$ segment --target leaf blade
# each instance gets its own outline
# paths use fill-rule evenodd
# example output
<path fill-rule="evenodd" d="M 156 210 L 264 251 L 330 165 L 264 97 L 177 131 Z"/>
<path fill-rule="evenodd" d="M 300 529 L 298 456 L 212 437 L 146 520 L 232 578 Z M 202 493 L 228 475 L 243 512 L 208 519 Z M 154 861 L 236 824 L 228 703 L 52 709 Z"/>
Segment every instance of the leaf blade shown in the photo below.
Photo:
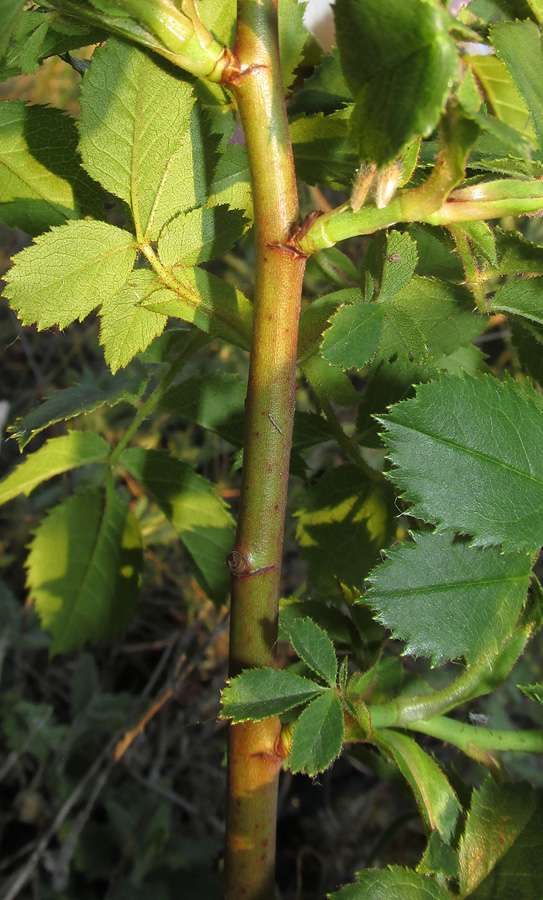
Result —
<path fill-rule="evenodd" d="M 235 723 L 251 720 L 258 721 L 286 712 L 322 693 L 323 688 L 305 677 L 299 676 L 284 670 L 278 670 L 267 667 L 246 670 L 228 682 L 222 693 L 222 703 L 221 718 L 230 718 Z"/>

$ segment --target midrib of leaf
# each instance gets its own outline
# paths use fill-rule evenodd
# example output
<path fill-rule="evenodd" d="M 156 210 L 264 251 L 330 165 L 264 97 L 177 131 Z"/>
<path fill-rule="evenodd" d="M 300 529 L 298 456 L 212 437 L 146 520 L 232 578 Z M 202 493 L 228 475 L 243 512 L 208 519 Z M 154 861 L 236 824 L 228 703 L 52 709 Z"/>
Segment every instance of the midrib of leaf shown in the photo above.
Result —
<path fill-rule="evenodd" d="M 133 116 L 132 162 L 130 175 L 131 183 L 131 200 L 132 212 L 136 234 L 138 241 L 142 241 L 144 238 L 141 231 L 141 225 L 138 198 L 138 158 L 136 150 L 140 148 L 138 137 L 141 137 L 139 131 L 139 125 L 143 120 L 141 106 L 142 101 L 141 98 L 142 94 L 141 87 L 143 79 L 143 74 L 140 68 L 137 89 L 137 96 L 136 109 Z"/>
<path fill-rule="evenodd" d="M 162 195 L 162 194 L 175 154 L 173 154 L 168 160 L 163 172 L 150 213 L 148 223 L 143 240 L 148 241 L 148 235 L 152 227 L 157 208 Z"/>
<path fill-rule="evenodd" d="M 388 598 L 401 597 L 408 595 L 427 594 L 430 592 L 446 592 L 459 588 L 470 588 L 487 585 L 522 582 L 526 580 L 526 575 L 514 576 L 488 578 L 484 580 L 479 579 L 471 581 L 454 581 L 436 584 L 431 583 L 425 586 L 412 588 L 407 586 L 398 589 L 380 588 L 375 588 L 376 592 Z M 370 601 L 373 606 L 373 599 Z"/>
<path fill-rule="evenodd" d="M 543 486 L 543 480 L 525 472 L 504 461 L 474 449 L 467 447 L 452 440 L 444 438 L 418 428 L 414 428 L 403 424 L 394 423 L 396 427 L 400 427 L 415 434 L 419 434 L 432 439 L 433 441 L 463 452 L 466 454 L 485 461 L 493 463 L 505 470 L 521 476 L 539 486 Z"/>

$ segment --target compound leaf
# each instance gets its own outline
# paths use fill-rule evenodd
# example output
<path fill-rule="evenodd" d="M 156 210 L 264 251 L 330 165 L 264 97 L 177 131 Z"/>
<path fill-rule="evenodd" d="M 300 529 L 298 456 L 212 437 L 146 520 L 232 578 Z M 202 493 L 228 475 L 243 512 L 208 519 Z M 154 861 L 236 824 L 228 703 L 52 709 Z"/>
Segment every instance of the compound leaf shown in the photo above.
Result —
<path fill-rule="evenodd" d="M 408 869 L 392 866 L 385 870 L 367 870 L 357 875 L 358 880 L 356 884 L 348 885 L 329 895 L 329 900 L 450 900 L 450 893 L 430 877 Z"/>
<path fill-rule="evenodd" d="M 76 319 L 82 320 L 100 303 L 115 295 L 125 283 L 132 270 L 136 255 L 136 249 L 132 234 L 104 222 L 76 221 L 52 229 L 36 239 L 35 244 L 18 253 L 13 266 L 6 276 L 7 285 L 4 292 L 24 325 L 36 323 L 40 330 L 55 325 L 63 328 Z"/>
<path fill-rule="evenodd" d="M 284 622 L 284 628 L 296 653 L 306 664 L 310 668 L 326 682 L 330 687 L 334 687 L 336 683 L 338 665 L 333 643 L 325 631 L 309 618 L 293 618 Z"/>
<path fill-rule="evenodd" d="M 389 560 L 375 569 L 371 577 L 372 587 L 363 597 L 377 613 L 378 620 L 393 632 L 394 637 L 407 642 L 406 652 L 416 656 L 428 656 L 436 663 L 466 655 L 468 663 L 472 663 L 485 653 L 496 649 L 513 630 L 527 597 L 531 560 L 527 554 L 519 553 L 502 554 L 498 548 L 474 548 L 463 542 L 456 542 L 448 535 L 421 533 L 413 536 L 414 543 L 393 548 L 388 552 Z"/>
<path fill-rule="evenodd" d="M 309 704 L 297 720 L 293 735 L 289 761 L 289 766 L 292 772 L 300 772 L 312 776 L 327 769 L 340 754 L 344 738 L 344 717 L 341 702 L 337 693 L 332 690 L 327 690 Z"/>
<path fill-rule="evenodd" d="M 22 494 L 29 495 L 38 485 L 54 476 L 81 466 L 97 462 L 105 462 L 110 452 L 110 447 L 103 438 L 96 434 L 89 432 L 72 431 L 69 434 L 51 439 L 36 451 L 25 458 L 0 484 L 0 503 L 4 503 Z"/>
<path fill-rule="evenodd" d="M 141 535 L 127 505 L 111 490 L 90 488 L 76 494 L 56 507 L 40 525 L 32 541 L 27 565 L 28 569 L 27 584 L 43 627 L 52 633 L 51 655 L 110 637 L 126 627 L 133 613 L 142 565 Z"/>
<path fill-rule="evenodd" d="M 235 723 L 250 720 L 258 721 L 286 712 L 306 702 L 322 692 L 323 688 L 309 679 L 286 671 L 263 667 L 263 668 L 246 670 L 236 677 L 230 680 L 222 693 L 222 705 L 221 718 L 231 718 Z"/>
<path fill-rule="evenodd" d="M 475 545 L 503 544 L 504 549 L 538 549 L 543 541 L 543 405 L 540 397 L 530 385 L 521 386 L 508 377 L 503 383 L 490 376 L 476 377 L 468 375 L 461 377 L 444 375 L 439 382 L 418 386 L 416 398 L 393 406 L 390 414 L 377 418 L 387 429 L 384 439 L 390 450 L 390 457 L 396 468 L 388 475 L 402 491 L 405 498 L 413 503 L 412 514 L 437 525 L 439 531 L 456 531 L 473 536 Z"/>

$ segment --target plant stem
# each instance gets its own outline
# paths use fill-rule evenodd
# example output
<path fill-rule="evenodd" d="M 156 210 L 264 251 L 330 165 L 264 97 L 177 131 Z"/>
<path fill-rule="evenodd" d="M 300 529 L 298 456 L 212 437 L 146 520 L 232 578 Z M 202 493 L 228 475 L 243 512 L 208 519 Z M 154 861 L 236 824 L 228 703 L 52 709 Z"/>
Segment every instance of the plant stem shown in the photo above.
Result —
<path fill-rule="evenodd" d="M 299 212 L 279 60 L 276 1 L 272 0 L 239 0 L 235 52 L 241 73 L 229 82 L 234 93 L 245 134 L 254 198 L 256 258 L 253 337 L 246 406 L 243 469 L 236 545 L 227 559 L 232 576 L 230 651 L 230 675 L 235 675 L 245 668 L 272 664 L 276 639 L 283 536 L 294 407 L 298 318 L 305 257 L 286 246 Z M 275 718 L 259 723 L 246 723 L 230 727 L 225 888 L 225 900 L 272 900 L 275 896 L 275 826 L 278 776 L 282 756 L 275 748 L 280 732 L 280 722 Z"/>
<path fill-rule="evenodd" d="M 468 755 L 472 756 L 474 750 L 478 749 L 490 751 L 513 751 L 537 753 L 543 753 L 543 731 L 533 730 L 518 731 L 508 730 L 497 730 L 461 722 L 444 716 L 439 716 L 427 721 L 421 721 L 404 725 L 406 728 L 430 735 L 457 747 Z"/>

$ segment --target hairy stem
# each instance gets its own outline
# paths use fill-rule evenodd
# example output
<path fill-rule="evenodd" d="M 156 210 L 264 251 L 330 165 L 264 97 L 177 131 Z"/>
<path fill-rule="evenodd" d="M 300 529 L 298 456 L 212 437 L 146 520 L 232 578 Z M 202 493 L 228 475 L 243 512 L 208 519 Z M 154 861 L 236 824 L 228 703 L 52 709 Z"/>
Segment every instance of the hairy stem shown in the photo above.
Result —
<path fill-rule="evenodd" d="M 254 315 L 251 358 L 246 406 L 243 472 L 236 543 L 228 561 L 232 577 L 230 652 L 230 675 L 235 675 L 245 668 L 272 664 L 276 636 L 284 523 L 294 409 L 297 336 L 304 256 L 286 248 L 292 227 L 298 219 L 298 201 L 279 61 L 276 3 L 272 0 L 239 0 L 235 52 L 241 73 L 229 82 L 234 93 L 245 134 L 254 198 L 256 257 Z M 231 726 L 229 744 L 225 900 L 274 900 L 274 880 L 277 783 L 282 754 L 275 750 L 280 731 L 278 719 Z"/>

